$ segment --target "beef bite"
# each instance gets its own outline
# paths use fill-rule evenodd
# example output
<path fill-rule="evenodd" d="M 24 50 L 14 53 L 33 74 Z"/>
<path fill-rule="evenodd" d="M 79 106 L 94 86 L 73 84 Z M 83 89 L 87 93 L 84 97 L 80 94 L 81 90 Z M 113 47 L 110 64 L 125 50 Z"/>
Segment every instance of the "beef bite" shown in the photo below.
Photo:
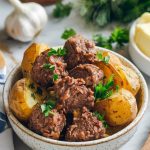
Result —
<path fill-rule="evenodd" d="M 104 137 L 105 132 L 105 128 L 103 127 L 103 123 L 96 118 L 92 113 L 87 110 L 87 108 L 83 107 L 81 114 L 78 114 L 78 115 L 74 117 L 73 124 L 67 129 L 66 138 L 67 141 L 72 141 L 76 142 L 81 141 L 87 141 L 99 139 L 103 137 Z"/>
<path fill-rule="evenodd" d="M 81 79 L 75 79 L 68 76 L 59 81 L 59 82 L 55 84 L 55 91 L 57 95 L 59 100 L 57 105 L 57 109 L 62 110 L 66 113 L 68 112 L 72 112 L 77 109 L 80 109 L 85 106 L 89 109 L 91 110 L 93 108 L 94 104 L 94 95 L 93 91 L 85 86 L 85 81 Z"/>
<path fill-rule="evenodd" d="M 69 72 L 70 76 L 71 76 L 75 78 L 82 78 L 85 82 L 87 87 L 91 87 L 89 88 L 93 89 L 95 85 L 99 83 L 101 79 L 102 80 L 104 76 L 104 75 L 103 71 L 98 68 L 97 66 L 90 64 L 82 64 L 78 66 L 73 69 Z"/>
<path fill-rule="evenodd" d="M 29 128 L 39 134 L 44 135 L 42 136 L 48 137 L 54 139 L 59 139 L 60 135 L 60 134 L 62 131 L 66 123 L 66 119 L 64 114 L 60 113 L 58 113 L 56 109 L 53 109 L 51 112 L 53 113 L 48 115 L 50 116 L 45 117 L 40 107 L 39 107 L 35 109 L 34 109 L 30 117 L 29 122 Z"/>
<path fill-rule="evenodd" d="M 65 57 L 65 61 L 67 64 L 67 68 L 70 69 L 71 69 L 80 64 L 89 63 L 91 63 L 95 58 L 95 45 L 93 41 L 88 40 L 84 38 L 80 35 L 76 35 L 72 37 L 67 40 L 64 46 L 65 49 L 67 49 L 67 55 Z"/>
<path fill-rule="evenodd" d="M 63 57 L 60 57 L 52 55 L 53 56 L 48 57 L 48 52 L 51 50 L 46 50 L 37 57 L 33 65 L 31 73 L 31 76 L 34 82 L 38 84 L 43 87 L 48 87 L 53 85 L 53 75 L 56 74 L 57 74 L 59 78 L 66 75 L 67 74 L 65 70 L 66 66 L 66 64 L 64 62 Z"/>

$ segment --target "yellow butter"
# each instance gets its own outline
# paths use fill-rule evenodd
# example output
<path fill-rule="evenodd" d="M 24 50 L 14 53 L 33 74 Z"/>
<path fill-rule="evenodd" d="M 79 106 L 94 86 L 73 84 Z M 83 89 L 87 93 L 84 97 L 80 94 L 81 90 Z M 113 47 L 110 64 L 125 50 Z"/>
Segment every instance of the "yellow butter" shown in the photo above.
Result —
<path fill-rule="evenodd" d="M 146 55 L 149 57 L 150 57 L 150 13 L 145 13 L 145 15 L 144 13 L 138 21 L 136 26 L 135 35 L 135 40 L 136 44 L 141 51 Z"/>

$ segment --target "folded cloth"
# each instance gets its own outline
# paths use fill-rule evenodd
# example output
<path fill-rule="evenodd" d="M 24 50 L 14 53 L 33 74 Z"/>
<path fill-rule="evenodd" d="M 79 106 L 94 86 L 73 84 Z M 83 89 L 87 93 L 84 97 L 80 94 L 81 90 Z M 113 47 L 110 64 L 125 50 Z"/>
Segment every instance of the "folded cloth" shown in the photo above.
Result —
<path fill-rule="evenodd" d="M 7 118 L 5 114 L 1 112 L 3 110 L 0 110 L 0 150 L 14 150 L 13 140 L 12 133 L 12 129 L 8 127 L 7 122 Z"/>

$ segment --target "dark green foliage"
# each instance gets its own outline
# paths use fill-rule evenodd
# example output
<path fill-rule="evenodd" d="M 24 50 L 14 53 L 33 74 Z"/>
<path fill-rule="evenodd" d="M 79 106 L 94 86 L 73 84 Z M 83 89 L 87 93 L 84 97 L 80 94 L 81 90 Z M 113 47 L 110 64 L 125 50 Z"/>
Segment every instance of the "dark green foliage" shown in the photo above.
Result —
<path fill-rule="evenodd" d="M 55 9 L 53 11 L 53 16 L 56 18 L 63 18 L 69 16 L 72 9 L 72 4 L 71 3 L 63 4 L 62 2 L 58 2 L 56 5 Z"/>
<path fill-rule="evenodd" d="M 68 28 L 70 29 L 66 29 L 61 36 L 61 38 L 66 40 L 67 39 L 72 36 L 76 35 L 76 31 L 72 28 Z"/>
<path fill-rule="evenodd" d="M 116 47 L 125 46 L 123 45 L 129 42 L 129 30 L 125 28 L 118 27 L 114 29 L 110 36 L 109 38 L 108 36 L 108 38 L 101 35 L 101 34 L 93 36 L 93 40 L 95 41 L 96 45 L 101 47 L 106 48 L 110 50 L 114 49 L 113 48 L 113 45 L 115 42 L 116 46 Z"/>
<path fill-rule="evenodd" d="M 87 21 L 91 22 L 98 25 L 99 26 L 104 26 L 110 22 L 116 20 L 121 22 L 129 22 L 135 19 L 141 15 L 143 13 L 147 11 L 148 12 L 150 12 L 150 1 L 148 0 L 81 0 L 81 7 L 80 12 L 81 16 L 85 17 Z"/>

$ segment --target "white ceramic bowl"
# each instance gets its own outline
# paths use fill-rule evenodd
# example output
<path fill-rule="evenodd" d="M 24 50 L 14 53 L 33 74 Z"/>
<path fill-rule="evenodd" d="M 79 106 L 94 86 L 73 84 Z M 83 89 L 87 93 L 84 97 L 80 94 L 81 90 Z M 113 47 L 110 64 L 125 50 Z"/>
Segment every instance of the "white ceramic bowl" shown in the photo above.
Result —
<path fill-rule="evenodd" d="M 135 30 L 137 21 L 135 21 L 132 25 L 130 29 L 130 35 L 129 39 L 130 37 L 129 49 L 129 53 L 131 57 L 131 58 L 133 61 L 137 66 L 140 70 L 149 76 L 150 76 L 150 58 L 143 53 L 141 51 L 136 44 L 134 40 Z"/>
<path fill-rule="evenodd" d="M 139 110 L 138 114 L 134 121 L 131 123 L 126 127 L 120 131 L 110 136 L 105 138 L 92 141 L 82 142 L 68 142 L 55 140 L 44 137 L 37 134 L 28 129 L 20 123 L 12 113 L 9 107 L 8 98 L 9 100 L 9 93 L 11 89 L 14 84 L 18 79 L 22 78 L 22 74 L 21 71 L 20 66 L 17 66 L 10 74 L 7 79 L 5 86 L 4 85 L 3 96 L 4 104 L 7 115 L 11 125 L 13 129 L 20 138 L 25 143 L 30 147 L 33 149 L 40 150 L 116 150 L 124 144 L 133 136 L 137 129 L 137 127 L 146 109 L 148 102 L 148 89 L 145 80 L 139 70 L 130 62 L 127 59 L 120 55 L 114 52 L 111 52 L 114 54 L 119 57 L 123 64 L 131 68 L 138 74 L 140 81 L 141 86 L 140 95 L 138 100 L 138 104 Z M 106 49 L 100 48 L 98 48 L 102 51 L 107 51 Z"/>

